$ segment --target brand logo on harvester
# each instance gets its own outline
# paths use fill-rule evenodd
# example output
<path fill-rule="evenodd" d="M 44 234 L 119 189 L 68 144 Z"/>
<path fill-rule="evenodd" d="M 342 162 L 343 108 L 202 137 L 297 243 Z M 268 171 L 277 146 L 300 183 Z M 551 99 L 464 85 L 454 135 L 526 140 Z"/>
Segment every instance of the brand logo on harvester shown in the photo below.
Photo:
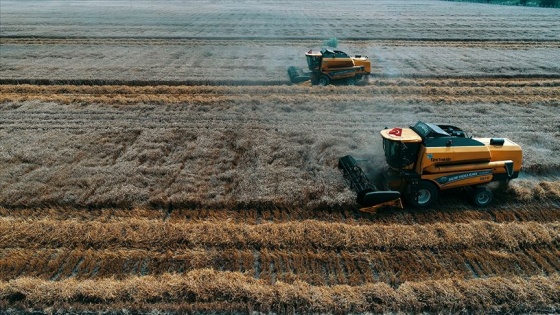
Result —
<path fill-rule="evenodd" d="M 441 185 L 446 185 L 455 182 L 463 180 L 486 175 L 491 175 L 493 171 L 489 170 L 481 170 L 483 171 L 478 171 L 468 172 L 457 174 L 449 176 L 444 176 L 436 179 L 437 182 Z"/>
<path fill-rule="evenodd" d="M 427 157 L 430 161 L 434 163 L 439 162 L 450 162 L 452 161 L 451 157 L 434 157 L 434 155 L 428 152 Z"/>
<path fill-rule="evenodd" d="M 394 128 L 388 132 L 389 135 L 393 135 L 397 137 L 401 137 L 402 135 L 402 128 Z"/>

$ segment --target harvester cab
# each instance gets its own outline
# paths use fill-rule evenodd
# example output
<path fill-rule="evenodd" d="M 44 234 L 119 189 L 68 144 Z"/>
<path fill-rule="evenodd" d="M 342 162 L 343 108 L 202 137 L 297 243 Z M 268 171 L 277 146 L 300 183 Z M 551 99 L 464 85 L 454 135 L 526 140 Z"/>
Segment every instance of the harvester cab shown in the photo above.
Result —
<path fill-rule="evenodd" d="M 322 58 L 322 54 L 319 53 L 315 53 L 310 50 L 310 51 L 305 54 L 306 56 L 309 71 L 320 71 Z"/>
<path fill-rule="evenodd" d="M 409 128 L 401 128 L 385 129 L 381 131 L 385 160 L 387 165 L 386 169 L 374 178 L 369 178 L 358 165 L 359 161 L 350 156 L 340 157 L 338 166 L 349 185 L 357 194 L 357 202 L 362 206 L 361 211 L 374 212 L 379 208 L 387 205 L 402 207 L 401 196 L 411 205 L 417 207 L 429 207 L 437 200 L 439 191 L 456 188 L 466 189 L 477 206 L 487 206 L 493 199 L 493 193 L 485 185 L 495 181 L 505 182 L 518 177 L 522 161 L 522 152 L 520 146 L 506 138 L 472 138 L 459 128 L 449 125 L 436 125 L 419 121 Z"/>
<path fill-rule="evenodd" d="M 309 71 L 305 71 L 301 68 L 293 66 L 289 67 L 287 71 L 291 82 L 295 84 L 310 81 L 314 85 L 328 85 L 333 81 L 337 81 L 352 85 L 356 84 L 357 80 L 361 80 L 365 76 L 369 75 L 371 71 L 371 63 L 367 56 L 356 55 L 352 57 L 340 50 L 332 50 L 323 48 L 320 52 L 310 50 L 305 54 Z"/>

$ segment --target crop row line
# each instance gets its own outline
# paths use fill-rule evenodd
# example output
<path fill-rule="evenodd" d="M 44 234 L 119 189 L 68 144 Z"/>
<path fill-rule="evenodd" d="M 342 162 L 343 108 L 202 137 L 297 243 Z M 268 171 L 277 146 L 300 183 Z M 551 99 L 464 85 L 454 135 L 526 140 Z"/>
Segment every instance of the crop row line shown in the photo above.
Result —
<path fill-rule="evenodd" d="M 140 85 L 94 85 L 58 84 L 48 85 L 16 83 L 12 84 L 5 83 L 0 86 L 0 90 L 4 93 L 54 93 L 58 92 L 62 93 L 103 94 L 115 93 L 120 95 L 125 94 L 182 94 L 186 93 L 219 95 L 224 94 L 237 94 L 242 93 L 246 94 L 268 92 L 298 94 L 314 94 L 321 95 L 325 94 L 325 89 L 310 89 L 305 86 L 290 86 L 282 85 L 274 87 L 264 87 L 254 86 L 246 87 L 224 86 L 220 87 L 203 85 L 194 85 L 176 84 L 166 85 L 163 80 L 161 84 L 144 86 Z M 417 87 L 479 87 L 483 88 L 496 87 L 555 87 L 560 86 L 560 80 L 544 77 L 536 77 L 532 76 L 525 78 L 516 76 L 511 78 L 505 77 L 487 77 L 483 78 L 461 76 L 457 77 L 438 77 L 426 79 L 419 78 L 415 79 L 401 78 L 371 78 L 368 83 L 370 88 L 388 86 L 404 87 L 408 86 Z M 335 89 L 326 89 L 328 94 L 354 94 L 366 91 L 365 87 L 358 89 L 351 87 L 339 87 Z"/>
<path fill-rule="evenodd" d="M 536 276 L 528 278 L 512 277 L 494 277 L 483 279 L 464 280 L 457 278 L 416 282 L 406 282 L 395 289 L 384 283 L 371 283 L 359 286 L 338 285 L 332 286 L 314 286 L 300 280 L 290 284 L 279 282 L 271 284 L 237 272 L 222 272 L 206 269 L 191 271 L 183 275 L 169 274 L 154 276 L 131 277 L 123 279 L 108 278 L 95 280 L 77 280 L 73 278 L 60 281 L 53 281 L 36 278 L 24 277 L 0 283 L 0 307 L 13 306 L 47 306 L 56 308 L 65 307 L 78 308 L 97 304 L 126 305 L 134 310 L 142 310 L 172 303 L 189 303 L 191 311 L 198 303 L 228 302 L 225 309 L 214 309 L 214 311 L 245 311 L 249 310 L 285 312 L 287 307 L 293 311 L 304 310 L 316 312 L 335 312 L 339 313 L 358 312 L 425 312 L 446 310 L 451 312 L 493 310 L 497 312 L 521 312 L 538 309 L 553 312 L 560 300 L 556 290 L 560 285 L 560 276 L 555 274 L 548 277 Z"/>
<path fill-rule="evenodd" d="M 107 249 L 125 246 L 130 248 L 164 250 L 170 249 L 203 248 L 241 248 L 301 250 L 308 249 L 361 251 L 362 250 L 394 250 L 464 248 L 476 247 L 514 249 L 560 241 L 560 222 L 546 223 L 526 222 L 522 223 L 495 223 L 483 221 L 477 221 L 470 223 L 441 223 L 421 225 L 350 225 L 342 223 L 328 223 L 312 220 L 282 223 L 264 223 L 256 225 L 239 224 L 228 222 L 164 222 L 160 220 L 126 219 L 119 219 L 106 222 L 80 222 L 73 220 L 54 220 L 50 219 L 30 220 L 2 217 L 0 221 L 0 248 L 20 247 L 25 248 L 56 248 L 61 247 Z"/>
<path fill-rule="evenodd" d="M 358 90 L 351 91 L 346 90 L 347 94 L 356 97 L 374 94 L 379 95 L 383 95 L 387 94 L 394 95 L 406 94 L 423 95 L 429 95 L 448 94 L 456 96 L 467 95 L 495 96 L 512 94 L 513 96 L 530 95 L 538 95 L 547 96 L 560 94 L 553 86 L 500 86 L 496 87 L 460 86 L 436 86 L 384 85 L 382 86 L 372 86 L 362 87 Z M 188 98 L 207 97 L 211 99 L 220 100 L 223 98 L 244 96 L 249 98 L 251 91 L 243 91 L 247 93 L 234 95 L 222 94 L 219 91 L 203 93 L 192 93 L 189 91 L 180 91 L 158 92 L 137 90 L 133 92 L 116 93 L 109 89 L 105 91 L 77 91 L 73 93 L 69 90 L 59 89 L 29 90 L 29 93 L 23 89 L 19 89 L 19 91 L 10 93 L 6 92 L 4 98 L 8 99 L 8 96 L 14 97 L 18 95 L 31 97 L 36 96 L 57 94 L 61 96 L 74 97 L 101 97 L 103 96 L 113 98 L 121 97 L 138 98 L 144 97 L 146 98 L 159 96 L 162 97 Z M 306 94 L 301 91 L 287 91 L 282 97 L 298 96 Z M 264 94 L 263 97 L 268 98 L 272 98 L 275 94 Z M 309 93 L 312 95 L 325 97 L 324 94 Z M 345 94 L 343 93 L 337 93 L 335 95 Z"/>
<path fill-rule="evenodd" d="M 313 103 L 325 99 L 321 97 L 294 97 L 286 96 L 269 98 L 265 97 L 241 97 L 237 96 L 227 97 L 213 97 L 207 98 L 202 96 L 194 97 L 187 95 L 183 96 L 169 95 L 160 95 L 114 96 L 101 95 L 95 96 L 78 95 L 78 96 L 57 94 L 51 95 L 37 95 L 3 94 L 0 98 L 0 103 L 11 102 L 21 102 L 35 100 L 47 102 L 56 102 L 62 104 L 96 104 L 119 105 L 158 104 L 197 104 L 201 105 L 208 104 L 239 104 L 245 102 L 254 106 L 266 104 L 272 102 L 285 102 L 295 104 L 302 103 Z M 507 93 L 499 94 L 469 94 L 457 95 L 441 93 L 434 94 L 394 93 L 388 92 L 384 94 L 373 94 L 368 97 L 361 95 L 350 97 L 340 101 L 339 104 L 349 104 L 363 101 L 393 103 L 397 102 L 406 103 L 416 103 L 461 104 L 479 103 L 498 104 L 504 103 L 517 104 L 533 104 L 538 103 L 551 106 L 558 106 L 559 98 L 554 92 L 546 93 L 528 93 L 513 95 Z"/>

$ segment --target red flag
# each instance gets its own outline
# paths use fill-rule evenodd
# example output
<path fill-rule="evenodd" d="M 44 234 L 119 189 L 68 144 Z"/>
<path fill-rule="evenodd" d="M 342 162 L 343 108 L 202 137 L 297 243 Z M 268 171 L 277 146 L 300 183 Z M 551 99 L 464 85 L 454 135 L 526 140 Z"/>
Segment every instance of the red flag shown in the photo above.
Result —
<path fill-rule="evenodd" d="M 402 135 L 402 128 L 394 128 L 387 133 L 390 135 L 394 135 L 398 137 L 401 137 Z"/>

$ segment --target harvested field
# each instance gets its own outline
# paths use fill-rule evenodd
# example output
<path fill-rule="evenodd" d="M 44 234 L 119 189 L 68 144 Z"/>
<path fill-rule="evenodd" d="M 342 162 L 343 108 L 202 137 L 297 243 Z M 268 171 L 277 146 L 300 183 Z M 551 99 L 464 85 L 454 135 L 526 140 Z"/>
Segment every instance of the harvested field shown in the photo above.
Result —
<path fill-rule="evenodd" d="M 207 39 L 145 39 L 74 39 L 28 38 L 4 38 L 3 50 L 0 61 L 3 83 L 65 82 L 78 84 L 99 82 L 114 84 L 141 82 L 145 84 L 177 83 L 195 85 L 234 85 L 289 84 L 285 69 L 289 65 L 306 67 L 303 52 L 321 45 L 320 39 L 306 41 L 286 39 L 279 39 L 251 41 L 249 49 L 244 44 L 246 39 L 217 40 Z M 560 58 L 557 53 L 560 46 L 560 39 L 548 41 L 453 41 L 449 42 L 402 40 L 365 40 L 343 39 L 340 48 L 350 53 L 370 56 L 374 63 L 373 71 L 376 76 L 393 77 L 486 77 L 490 76 L 505 77 L 545 77 L 560 78 Z M 437 61 L 431 56 L 438 56 Z"/>
<path fill-rule="evenodd" d="M 467 129 L 472 135 L 511 138 L 524 147 L 525 154 L 524 169 L 526 178 L 513 182 L 509 191 L 520 200 L 540 198 L 559 198 L 558 177 L 560 166 L 555 156 L 560 150 L 558 103 L 560 94 L 557 80 L 491 81 L 485 82 L 442 80 L 379 80 L 375 87 L 335 87 L 324 89 L 313 87 L 140 87 L 4 86 L 0 133 L 4 150 L 1 156 L 3 177 L 0 183 L 0 203 L 11 206 L 76 205 L 87 207 L 162 207 L 175 206 L 231 208 L 260 206 L 319 208 L 341 208 L 353 203 L 353 194 L 345 189 L 336 165 L 338 157 L 349 153 L 382 163 L 380 142 L 375 132 L 387 126 L 405 126 L 418 120 L 441 121 L 464 126 L 466 117 L 477 122 Z M 510 114 L 495 122 L 503 112 Z M 545 176 L 534 180 L 530 176 Z"/>
<path fill-rule="evenodd" d="M 14 314 L 71 312 L 130 313 L 352 313 L 554 313 L 560 311 L 560 98 L 560 10 L 431 1 L 349 1 L 342 8 L 336 2 L 252 1 L 167 1 L 163 4 L 149 1 L 3 1 L 0 65 L 0 311 Z M 378 131 L 387 126 L 407 126 L 419 120 L 457 125 L 473 136 L 507 137 L 524 147 L 523 173 L 506 187 L 497 187 L 494 203 L 485 209 L 472 206 L 459 192 L 445 193 L 431 210 L 383 209 L 375 214 L 361 213 L 336 166 L 338 157 L 348 154 L 369 160 L 368 173 L 384 164 Z M 361 86 L 288 86 L 285 70 L 288 65 L 305 66 L 303 52 L 337 36 L 343 49 L 371 56 L 376 74 Z"/>
<path fill-rule="evenodd" d="M 501 76 L 560 77 L 560 10 L 550 9 L 458 3 L 434 0 L 404 1 L 383 0 L 367 1 L 348 1 L 342 6 L 322 1 L 246 1 L 167 1 L 156 5 L 151 1 L 135 1 L 132 7 L 125 1 L 83 1 L 37 2 L 4 0 L 0 16 L 2 20 L 2 53 L 0 59 L 1 82 L 32 82 L 37 80 L 75 82 L 179 82 L 191 84 L 287 84 L 286 67 L 290 65 L 306 67 L 303 53 L 311 48 L 319 48 L 325 39 L 337 37 L 340 48 L 350 53 L 370 56 L 374 62 L 375 75 L 398 77 L 476 77 Z"/>
<path fill-rule="evenodd" d="M 107 310 L 106 304 L 142 311 L 157 309 L 172 311 L 206 310 L 284 312 L 423 311 L 496 308 L 503 311 L 555 310 L 559 301 L 545 289 L 558 286 L 560 197 L 559 164 L 554 157 L 560 151 L 557 80 L 517 79 L 460 80 L 380 79 L 368 87 L 309 87 L 61 86 L 3 85 L 0 127 L 2 153 L 1 182 L 0 267 L 3 308 L 53 304 L 60 308 Z M 465 125 L 468 117 L 479 122 L 468 130 L 475 134 L 506 135 L 524 146 L 525 173 L 497 196 L 493 206 L 477 210 L 459 195 L 446 194 L 431 211 L 385 209 L 374 215 L 360 213 L 336 166 L 336 158 L 348 152 L 379 161 L 377 131 L 387 125 L 403 125 L 420 118 Z M 500 285 L 530 298 L 514 303 L 495 296 Z M 471 302 L 473 286 L 482 286 L 479 303 Z M 498 112 L 511 113 L 503 123 L 495 123 Z M 441 300 L 442 294 L 453 296 L 451 301 Z M 59 292 L 42 298 L 44 291 Z"/>

